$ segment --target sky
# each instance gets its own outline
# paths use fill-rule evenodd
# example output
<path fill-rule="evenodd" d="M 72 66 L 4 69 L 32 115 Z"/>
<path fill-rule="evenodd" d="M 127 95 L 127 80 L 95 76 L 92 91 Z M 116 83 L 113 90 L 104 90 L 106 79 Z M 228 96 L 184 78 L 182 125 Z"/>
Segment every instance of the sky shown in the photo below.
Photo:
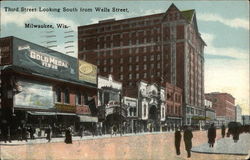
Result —
<path fill-rule="evenodd" d="M 1 1 L 1 24 L 0 37 L 13 36 L 46 46 L 48 39 L 46 36 L 51 35 L 57 36 L 51 39 L 56 41 L 55 46 L 51 48 L 64 53 L 68 51 L 74 51 L 74 53 L 69 53 L 70 56 L 76 57 L 77 53 L 77 26 L 86 25 L 96 23 L 100 20 L 113 18 L 117 19 L 121 19 L 165 12 L 173 2 L 179 10 L 184 10 L 195 9 L 199 31 L 203 39 L 207 45 L 204 50 L 205 60 L 205 92 L 226 92 L 231 94 L 235 99 L 235 103 L 241 106 L 243 114 L 250 114 L 249 97 L 249 4 L 247 0 L 227 1 L 196 1 L 191 1 L 103 1 L 49 1 L 28 1 L 24 2 L 16 1 Z M 65 24 L 71 27 L 69 28 L 37 29 L 25 28 L 25 23 L 42 24 Z M 112 9 L 113 7 L 120 8 L 127 8 L 129 12 L 96 12 L 94 7 L 99 7 Z M 36 12 L 21 12 L 21 7 L 28 8 L 36 8 Z M 65 49 L 65 42 L 70 40 L 74 40 L 73 47 Z M 7 11 L 4 7 L 19 8 L 19 11 Z M 76 8 L 78 10 L 71 12 L 63 11 L 64 6 L 68 9 Z M 59 8 L 61 12 L 47 11 L 43 11 L 44 9 L 56 9 Z M 68 35 L 74 35 L 70 38 L 63 38 Z M 85 12 L 80 12 L 80 8 L 85 9 Z M 92 12 L 88 11 L 92 8 Z M 40 6 L 42 11 L 39 11 Z M 73 32 L 65 33 L 69 31 Z"/>

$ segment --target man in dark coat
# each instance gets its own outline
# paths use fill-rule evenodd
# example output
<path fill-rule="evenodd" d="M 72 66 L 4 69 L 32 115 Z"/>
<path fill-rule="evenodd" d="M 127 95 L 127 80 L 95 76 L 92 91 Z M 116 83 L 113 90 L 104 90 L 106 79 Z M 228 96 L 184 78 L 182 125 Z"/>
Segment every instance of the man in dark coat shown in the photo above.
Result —
<path fill-rule="evenodd" d="M 186 157 L 190 158 L 191 156 L 192 141 L 193 135 L 190 127 L 185 127 L 184 134 L 184 136 L 183 134 L 184 138 L 185 148 L 188 154 L 188 156 Z"/>
<path fill-rule="evenodd" d="M 47 135 L 46 139 L 47 139 L 49 143 L 51 140 L 51 132 L 52 130 L 50 124 L 46 131 Z"/>
<path fill-rule="evenodd" d="M 216 134 L 216 128 L 215 128 L 213 123 L 212 123 L 208 130 L 208 139 L 209 147 L 213 147 L 215 142 Z"/>
<path fill-rule="evenodd" d="M 221 128 L 221 132 L 223 139 L 225 136 L 225 131 L 226 129 L 224 123 Z"/>
<path fill-rule="evenodd" d="M 69 126 L 66 130 L 65 135 L 65 143 L 68 144 L 72 144 L 72 132 L 70 127 Z"/>
<path fill-rule="evenodd" d="M 175 142 L 176 154 L 179 155 L 180 155 L 180 148 L 181 136 L 181 132 L 179 128 L 177 128 L 177 130 L 175 132 Z"/>

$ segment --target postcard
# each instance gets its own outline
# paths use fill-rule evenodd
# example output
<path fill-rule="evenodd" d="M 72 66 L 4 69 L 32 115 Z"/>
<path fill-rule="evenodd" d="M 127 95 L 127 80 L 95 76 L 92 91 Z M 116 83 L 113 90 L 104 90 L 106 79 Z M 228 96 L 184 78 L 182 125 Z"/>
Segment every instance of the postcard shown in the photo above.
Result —
<path fill-rule="evenodd" d="M 249 93 L 249 4 L 248 0 L 228 1 L 153 1 L 149 0 L 141 1 L 124 0 L 102 1 L 97 0 L 90 1 L 1 1 L 0 40 L 0 160 L 87 160 L 91 159 L 104 160 L 159 160 L 181 160 L 185 159 L 198 160 L 236 160 L 250 159 L 250 116 Z"/>

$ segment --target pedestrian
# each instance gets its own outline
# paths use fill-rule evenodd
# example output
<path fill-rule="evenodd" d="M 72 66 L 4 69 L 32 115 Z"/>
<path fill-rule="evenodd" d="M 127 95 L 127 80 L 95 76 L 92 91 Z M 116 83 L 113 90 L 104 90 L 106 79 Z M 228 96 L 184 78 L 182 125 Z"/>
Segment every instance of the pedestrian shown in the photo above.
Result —
<path fill-rule="evenodd" d="M 221 132 L 223 139 L 225 136 L 225 131 L 226 129 L 224 123 L 221 127 Z"/>
<path fill-rule="evenodd" d="M 208 136 L 207 134 L 208 138 L 209 147 L 213 147 L 215 142 L 216 134 L 216 128 L 214 127 L 214 123 L 212 123 L 208 130 Z"/>
<path fill-rule="evenodd" d="M 35 130 L 32 125 L 31 125 L 29 129 L 30 134 L 30 138 L 33 139 L 34 139 L 34 136 Z"/>
<path fill-rule="evenodd" d="M 232 134 L 234 142 L 235 143 L 239 140 L 239 136 L 240 132 L 239 133 L 239 128 L 240 127 L 236 126 L 232 128 Z"/>
<path fill-rule="evenodd" d="M 82 126 L 79 131 L 80 137 L 82 138 L 83 137 L 84 127 Z"/>
<path fill-rule="evenodd" d="M 176 154 L 179 155 L 180 155 L 180 148 L 181 136 L 181 132 L 179 128 L 177 128 L 175 132 L 175 142 Z"/>
<path fill-rule="evenodd" d="M 21 126 L 18 126 L 17 131 L 17 137 L 18 141 L 22 141 L 22 130 Z"/>
<path fill-rule="evenodd" d="M 186 149 L 188 155 L 187 156 L 189 159 L 191 156 L 192 141 L 193 135 L 190 127 L 185 127 L 184 133 L 183 137 L 184 136 L 185 149 Z"/>
<path fill-rule="evenodd" d="M 72 144 L 72 136 L 71 129 L 69 126 L 66 130 L 65 135 L 65 143 L 68 144 Z"/>
<path fill-rule="evenodd" d="M 51 129 L 50 125 L 49 125 L 46 131 L 47 137 L 46 138 L 48 141 L 49 143 L 51 140 Z"/>
<path fill-rule="evenodd" d="M 22 131 L 22 139 L 26 141 L 27 143 L 28 132 L 27 131 L 27 127 L 25 126 L 23 126 Z"/>
<path fill-rule="evenodd" d="M 114 125 L 113 128 L 113 135 L 114 133 L 116 137 L 117 131 L 118 129 L 116 125 Z"/>

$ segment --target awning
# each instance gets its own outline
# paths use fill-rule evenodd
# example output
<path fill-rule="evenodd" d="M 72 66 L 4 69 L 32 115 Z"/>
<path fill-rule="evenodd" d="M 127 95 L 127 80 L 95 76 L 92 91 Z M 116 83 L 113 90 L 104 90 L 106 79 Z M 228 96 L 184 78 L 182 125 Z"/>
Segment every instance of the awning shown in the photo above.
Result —
<path fill-rule="evenodd" d="M 48 116 L 54 116 L 57 114 L 54 112 L 39 112 L 31 111 L 26 112 L 32 115 L 41 116 L 45 115 Z"/>
<path fill-rule="evenodd" d="M 32 115 L 39 116 L 48 116 L 63 115 L 72 116 L 76 116 L 76 114 L 72 113 L 68 113 L 56 112 L 58 113 L 54 112 L 43 112 L 31 111 L 26 112 Z"/>
<path fill-rule="evenodd" d="M 57 112 L 56 115 L 63 115 L 76 116 L 76 114 L 74 113 L 67 113 Z"/>
<path fill-rule="evenodd" d="M 93 117 L 84 115 L 78 115 L 78 116 L 80 120 L 80 122 L 98 122 L 98 118 L 97 117 Z"/>

